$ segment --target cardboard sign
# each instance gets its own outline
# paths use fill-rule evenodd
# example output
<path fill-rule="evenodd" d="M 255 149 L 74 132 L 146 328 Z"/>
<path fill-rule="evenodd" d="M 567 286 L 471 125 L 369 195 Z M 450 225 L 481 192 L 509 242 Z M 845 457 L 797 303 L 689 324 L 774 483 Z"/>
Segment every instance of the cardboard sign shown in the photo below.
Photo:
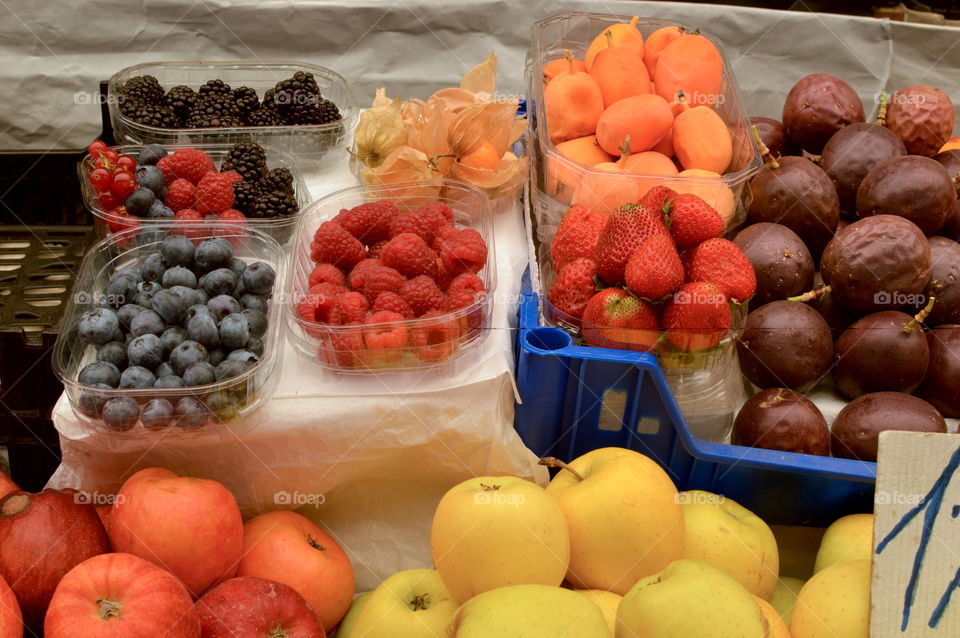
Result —
<path fill-rule="evenodd" d="M 887 431 L 880 434 L 877 486 L 876 490 L 870 634 L 872 638 L 905 637 L 960 637 L 960 435 Z"/>

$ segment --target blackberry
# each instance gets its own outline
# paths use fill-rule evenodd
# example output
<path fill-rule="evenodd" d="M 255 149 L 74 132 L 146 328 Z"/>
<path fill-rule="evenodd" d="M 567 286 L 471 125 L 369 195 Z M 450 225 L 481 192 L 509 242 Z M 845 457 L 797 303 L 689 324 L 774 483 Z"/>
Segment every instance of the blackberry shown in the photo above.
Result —
<path fill-rule="evenodd" d="M 191 87 L 180 85 L 172 88 L 167 92 L 166 99 L 176 115 L 184 123 L 189 116 L 197 103 L 197 94 Z"/>
<path fill-rule="evenodd" d="M 165 104 L 165 92 L 156 77 L 149 75 L 135 76 L 126 81 L 119 90 L 119 93 L 127 100 L 137 101 L 142 103 Z"/>
<path fill-rule="evenodd" d="M 142 124 L 155 127 L 168 129 L 177 128 L 180 122 L 173 110 L 168 106 L 157 104 L 138 102 L 135 106 L 128 111 L 126 115 L 131 119 Z"/>
<path fill-rule="evenodd" d="M 280 192 L 263 192 L 256 200 L 254 204 L 253 209 L 248 216 L 254 218 L 269 218 L 294 215 L 298 212 L 298 205 L 295 198 L 291 194 Z"/>
<path fill-rule="evenodd" d="M 262 106 L 259 109 L 249 114 L 245 121 L 248 126 L 279 126 L 284 124 L 283 118 L 275 108 Z"/>
<path fill-rule="evenodd" d="M 212 95 L 217 95 L 223 97 L 233 97 L 231 86 L 218 79 L 208 81 L 198 89 L 198 95 L 202 98 Z"/>
<path fill-rule="evenodd" d="M 291 172 L 286 168 L 277 168 L 269 171 L 260 182 L 261 189 L 265 192 L 277 192 L 283 194 L 293 194 L 293 177 Z"/>
<path fill-rule="evenodd" d="M 323 124 L 336 122 L 341 120 L 342 117 L 337 106 L 330 100 L 323 99 L 319 105 L 320 115 L 320 123 Z"/>
<path fill-rule="evenodd" d="M 239 125 L 238 107 L 232 98 L 217 94 L 208 93 L 207 95 L 199 98 L 194 109 L 186 121 L 187 128 L 214 128 Z"/>
<path fill-rule="evenodd" d="M 234 145 L 228 154 L 227 159 L 221 170 L 235 170 L 242 176 L 245 181 L 256 182 L 262 179 L 266 171 L 266 154 L 262 147 L 254 142 L 241 142 Z"/>
<path fill-rule="evenodd" d="M 274 101 L 287 124 L 317 124 L 319 119 L 318 107 L 322 100 L 318 84 L 311 73 L 297 72 L 293 77 L 278 83 L 275 88 Z"/>
<path fill-rule="evenodd" d="M 285 121 L 290 124 L 299 125 L 317 125 L 338 122 L 341 118 L 338 108 L 331 101 L 323 99 L 318 96 L 316 101 L 297 104 L 292 106 L 284 112 Z"/>
<path fill-rule="evenodd" d="M 241 181 L 233 184 L 235 199 L 233 207 L 248 216 L 251 216 L 256 201 L 261 194 L 261 189 L 257 183 L 245 181 Z"/>
<path fill-rule="evenodd" d="M 320 95 L 320 90 L 315 78 L 312 73 L 307 72 L 297 71 L 292 77 L 277 83 L 275 89 L 276 93 L 306 91 L 304 92 Z"/>
<path fill-rule="evenodd" d="M 245 120 L 251 113 L 259 109 L 260 102 L 256 91 L 249 87 L 241 87 L 233 90 L 233 97 L 238 107 L 240 117 Z"/>

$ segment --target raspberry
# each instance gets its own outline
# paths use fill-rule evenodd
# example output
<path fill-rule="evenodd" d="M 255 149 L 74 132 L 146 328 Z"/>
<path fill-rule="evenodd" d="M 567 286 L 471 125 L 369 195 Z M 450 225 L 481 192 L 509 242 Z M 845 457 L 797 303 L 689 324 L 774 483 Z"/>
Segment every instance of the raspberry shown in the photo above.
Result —
<path fill-rule="evenodd" d="M 335 325 L 341 324 L 337 299 L 338 295 L 346 291 L 343 287 L 324 282 L 311 287 L 297 305 L 297 312 L 305 321 Z"/>
<path fill-rule="evenodd" d="M 453 225 L 443 225 L 437 228 L 435 237 L 432 243 L 432 248 L 439 253 L 442 249 L 443 242 L 456 234 L 457 230 Z"/>
<path fill-rule="evenodd" d="M 350 269 L 365 258 L 366 252 L 362 244 L 335 221 L 328 221 L 321 224 L 315 233 L 314 240 L 311 244 L 311 259 L 317 263 L 330 263 L 345 270 Z"/>
<path fill-rule="evenodd" d="M 475 229 L 461 229 L 443 243 L 440 255 L 448 271 L 457 273 L 465 271 L 478 272 L 486 264 L 487 252 L 487 247 L 482 237 Z"/>
<path fill-rule="evenodd" d="M 394 312 L 402 316 L 406 319 L 412 319 L 416 316 L 414 311 L 404 298 L 397 293 L 386 291 L 378 294 L 373 305 L 373 312 L 386 311 Z"/>
<path fill-rule="evenodd" d="M 190 148 L 177 149 L 173 154 L 168 156 L 169 166 L 175 176 L 186 179 L 197 185 L 207 173 L 216 171 L 213 161 L 205 152 Z"/>
<path fill-rule="evenodd" d="M 458 322 L 454 319 L 440 319 L 445 316 L 441 310 L 431 310 L 423 315 L 411 337 L 411 345 L 416 356 L 421 360 L 427 362 L 437 362 L 448 358 L 456 351 L 460 332 Z M 422 320 L 435 318 L 438 318 L 429 322 Z"/>
<path fill-rule="evenodd" d="M 430 213 L 439 214 L 447 223 L 452 225 L 454 222 L 454 215 L 452 209 L 444 203 L 437 202 L 426 205 L 422 210 Z"/>
<path fill-rule="evenodd" d="M 352 291 L 340 293 L 337 297 L 337 303 L 341 322 L 345 325 L 353 323 L 362 323 L 369 309 L 369 305 L 366 298 L 360 292 Z"/>
<path fill-rule="evenodd" d="M 438 212 L 432 210 L 420 209 L 391 218 L 389 233 L 390 237 L 395 237 L 401 234 L 410 233 L 419 235 L 428 246 L 432 243 L 437 229 L 443 221 L 442 215 Z"/>
<path fill-rule="evenodd" d="M 172 165 L 172 155 L 167 155 L 160 159 L 155 165 L 160 168 L 164 176 L 165 185 L 169 185 L 174 182 L 177 178 Z"/>
<path fill-rule="evenodd" d="M 383 266 L 382 262 L 378 259 L 372 258 L 368 258 L 363 260 L 359 263 L 350 271 L 348 279 L 350 288 L 357 290 L 362 290 L 366 277 L 366 273 L 375 266 Z"/>
<path fill-rule="evenodd" d="M 238 182 L 243 181 L 243 177 L 237 171 L 233 170 L 225 171 L 219 173 L 227 179 L 231 185 Z"/>
<path fill-rule="evenodd" d="M 340 269 L 333 265 L 328 263 L 321 263 L 316 266 L 310 274 L 308 281 L 311 287 L 323 282 L 330 283 L 339 286 L 345 286 L 345 275 Z"/>
<path fill-rule="evenodd" d="M 428 277 L 421 275 L 407 281 L 400 286 L 399 293 L 418 317 L 432 310 L 439 309 L 443 302 L 443 293 L 434 281 Z"/>
<path fill-rule="evenodd" d="M 216 219 L 222 221 L 245 221 L 246 217 L 243 213 L 235 209 L 230 208 L 220 213 L 216 216 Z"/>
<path fill-rule="evenodd" d="M 453 294 L 448 295 L 445 300 L 445 311 L 454 311 L 471 305 L 476 299 L 476 295 L 468 289 L 462 289 Z"/>
<path fill-rule="evenodd" d="M 361 368 L 366 366 L 365 347 L 362 334 L 359 329 L 342 329 L 332 332 L 321 347 L 318 354 L 321 361 L 336 367 L 347 369 Z"/>
<path fill-rule="evenodd" d="M 390 238 L 390 221 L 398 215 L 398 211 L 395 205 L 391 202 L 384 200 L 375 202 L 365 203 L 348 210 L 342 210 L 335 219 L 349 232 L 368 246 Z"/>
<path fill-rule="evenodd" d="M 204 219 L 203 216 L 198 210 L 188 208 L 175 212 L 175 220 L 185 222 L 180 224 L 176 224 L 172 233 L 185 236 L 190 239 L 196 240 L 209 235 L 203 229 L 203 225 L 195 223 Z"/>
<path fill-rule="evenodd" d="M 167 194 L 165 203 L 169 208 L 175 212 L 185 209 L 193 208 L 196 203 L 196 187 L 188 180 L 182 178 L 178 178 L 173 180 L 168 186 Z"/>
<path fill-rule="evenodd" d="M 367 327 L 364 332 L 364 342 L 368 350 L 367 355 L 368 363 L 372 365 L 386 365 L 395 363 L 401 358 L 408 341 L 408 330 L 403 324 L 404 318 L 395 312 L 387 311 L 380 311 L 368 315 L 364 322 Z"/>
<path fill-rule="evenodd" d="M 388 242 L 387 240 L 378 242 L 370 247 L 367 252 L 367 256 L 371 258 L 380 258 L 382 254 L 382 251 Z"/>
<path fill-rule="evenodd" d="M 397 292 L 405 280 L 402 274 L 392 268 L 385 266 L 378 266 L 376 267 L 371 267 L 366 274 L 365 280 L 363 286 L 363 293 L 371 303 L 375 300 L 378 294 L 385 291 Z"/>
<path fill-rule="evenodd" d="M 482 280 L 476 274 L 470 273 L 461 273 L 454 278 L 447 290 L 447 295 L 455 295 L 464 290 L 468 290 L 475 296 L 485 292 L 485 287 Z"/>
<path fill-rule="evenodd" d="M 231 182 L 221 174 L 210 172 L 202 177 L 196 187 L 197 210 L 203 213 L 213 212 L 219 213 L 231 208 L 234 203 L 234 193 Z"/>
<path fill-rule="evenodd" d="M 462 311 L 457 314 L 463 314 L 463 310 L 473 305 L 476 301 L 475 295 L 469 289 L 463 289 L 453 295 L 449 295 L 445 301 L 445 310 L 449 312 L 458 311 Z M 463 333 L 472 333 L 480 329 L 483 323 L 483 308 L 479 304 L 477 307 L 470 309 L 468 313 L 460 318 L 463 328 Z"/>
<path fill-rule="evenodd" d="M 203 215 L 199 211 L 189 208 L 188 208 L 177 211 L 175 214 L 175 219 L 178 219 L 194 221 L 203 219 Z"/>
<path fill-rule="evenodd" d="M 413 233 L 402 233 L 393 237 L 383 250 L 381 258 L 385 265 L 395 269 L 402 274 L 408 277 L 414 277 L 421 275 L 436 276 L 436 254 L 421 237 Z"/>

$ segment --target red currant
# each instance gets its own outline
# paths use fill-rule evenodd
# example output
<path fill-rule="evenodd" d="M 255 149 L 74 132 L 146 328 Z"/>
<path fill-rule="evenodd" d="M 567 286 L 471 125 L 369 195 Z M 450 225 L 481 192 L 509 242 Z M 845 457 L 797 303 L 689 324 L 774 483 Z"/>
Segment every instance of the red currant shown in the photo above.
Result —
<path fill-rule="evenodd" d="M 99 157 L 99 153 L 107 149 L 107 145 L 101 140 L 96 140 L 88 146 L 88 151 L 90 156 L 95 158 Z"/>
<path fill-rule="evenodd" d="M 105 156 L 101 155 L 95 160 L 93 164 L 95 168 L 99 168 L 107 170 L 112 173 L 115 167 L 111 161 Z"/>
<path fill-rule="evenodd" d="M 137 187 L 136 180 L 132 172 L 126 171 L 120 171 L 113 176 L 113 183 L 111 187 L 111 193 L 121 201 L 125 201 L 127 197 L 135 191 Z"/>
<path fill-rule="evenodd" d="M 117 166 L 129 171 L 134 172 L 138 163 L 136 161 L 131 155 L 125 154 L 118 157 L 116 161 Z"/>
<path fill-rule="evenodd" d="M 114 178 L 110 171 L 104 168 L 95 168 L 89 175 L 89 180 L 92 186 L 100 191 L 106 191 L 111 188 Z"/>
<path fill-rule="evenodd" d="M 119 158 L 119 154 L 115 150 L 107 148 L 101 152 L 101 156 L 107 158 L 111 164 L 116 164 Z"/>
<path fill-rule="evenodd" d="M 118 207 L 122 202 L 108 190 L 104 192 L 101 192 L 99 196 L 101 207 L 106 210 L 111 210 Z"/>

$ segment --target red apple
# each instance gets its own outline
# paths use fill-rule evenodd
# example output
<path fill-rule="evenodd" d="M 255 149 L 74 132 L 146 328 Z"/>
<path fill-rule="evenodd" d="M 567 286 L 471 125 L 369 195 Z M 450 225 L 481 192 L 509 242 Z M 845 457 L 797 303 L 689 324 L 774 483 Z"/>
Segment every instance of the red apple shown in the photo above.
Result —
<path fill-rule="evenodd" d="M 355 580 L 352 565 L 342 548 L 322 529 L 304 516 L 292 511 L 274 511 L 251 519 L 244 525 L 244 550 L 237 576 L 257 576 L 286 584 L 294 588 L 313 608 L 326 631 L 331 631 L 344 616 L 351 603 L 355 588 Z"/>
<path fill-rule="evenodd" d="M 196 598 L 216 582 L 234 575 L 243 547 L 243 525 L 240 511 L 234 496 L 221 483 L 210 480 L 177 476 L 171 472 L 151 468 L 134 474 L 122 487 L 116 498 L 110 518 L 109 534 L 114 550 L 133 554 L 169 570 L 181 580 Z"/>
<path fill-rule="evenodd" d="M 258 577 L 242 576 L 220 583 L 207 592 L 195 605 L 199 613 L 203 638 L 325 638 L 325 632 L 316 615 L 301 595 L 288 585 Z"/>
<path fill-rule="evenodd" d="M 182 583 L 167 571 L 131 554 L 110 553 L 94 557 L 83 562 L 66 574 L 56 589 L 47 612 L 45 622 L 45 638 L 201 638 L 199 618 L 190 595 Z"/>
<path fill-rule="evenodd" d="M 108 537 L 92 505 L 83 503 L 75 490 L 44 490 L 35 494 L 20 491 L 9 494 L 0 503 L 0 575 L 9 583 L 17 598 L 26 624 L 39 628 L 48 604 L 60 579 L 76 565 L 93 556 L 110 551 Z"/>
<path fill-rule="evenodd" d="M 0 471 L 0 500 L 8 494 L 20 490 L 16 483 L 6 474 L 2 471 Z"/>
<path fill-rule="evenodd" d="M 0 638 L 22 638 L 24 627 L 19 604 L 12 590 L 4 579 L 0 576 Z"/>

